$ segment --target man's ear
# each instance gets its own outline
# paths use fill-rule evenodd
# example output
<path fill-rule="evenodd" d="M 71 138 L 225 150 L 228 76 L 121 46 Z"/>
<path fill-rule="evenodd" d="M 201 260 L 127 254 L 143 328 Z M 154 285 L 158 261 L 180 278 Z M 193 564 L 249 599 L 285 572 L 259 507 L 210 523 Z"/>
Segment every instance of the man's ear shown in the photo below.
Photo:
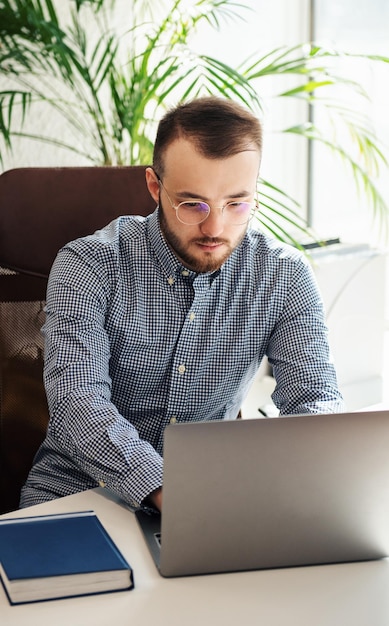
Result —
<path fill-rule="evenodd" d="M 160 185 L 157 177 L 154 171 L 151 167 L 147 167 L 145 171 L 146 184 L 149 192 L 154 201 L 159 204 Z"/>

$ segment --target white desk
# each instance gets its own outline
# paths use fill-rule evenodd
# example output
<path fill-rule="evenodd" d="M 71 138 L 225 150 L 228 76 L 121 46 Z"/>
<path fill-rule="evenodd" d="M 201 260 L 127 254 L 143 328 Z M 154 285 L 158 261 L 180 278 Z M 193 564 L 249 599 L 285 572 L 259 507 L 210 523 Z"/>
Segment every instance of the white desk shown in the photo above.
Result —
<path fill-rule="evenodd" d="M 266 626 L 389 626 L 389 560 L 321 566 L 169 579 L 160 577 L 149 554 L 133 513 L 101 489 L 96 489 L 4 516 L 9 517 L 48 513 L 93 509 L 97 514 L 134 569 L 135 589 L 129 591 L 15 606 L 10 606 L 2 589 L 0 589 L 0 626 L 112 626 L 131 625 L 152 626 L 243 626 L 247 624 Z"/>

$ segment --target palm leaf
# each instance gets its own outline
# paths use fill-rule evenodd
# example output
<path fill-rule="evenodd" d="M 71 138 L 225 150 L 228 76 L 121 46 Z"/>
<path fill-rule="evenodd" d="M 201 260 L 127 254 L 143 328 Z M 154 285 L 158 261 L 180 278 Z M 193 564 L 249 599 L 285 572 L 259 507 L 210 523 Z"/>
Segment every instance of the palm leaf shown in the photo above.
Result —
<path fill-rule="evenodd" d="M 373 210 L 373 217 L 381 223 L 384 228 L 388 225 L 389 209 L 383 197 L 374 183 L 371 174 L 358 163 L 354 157 L 341 145 L 335 141 L 331 141 L 325 137 L 315 125 L 306 123 L 308 124 L 287 128 L 284 132 L 298 134 L 322 144 L 332 151 L 344 161 L 349 167 L 353 175 L 358 190 L 363 190 L 369 200 Z M 370 155 L 378 154 L 386 161 L 380 151 L 376 149 L 376 145 L 370 145 L 370 140 L 365 137 L 363 145 L 363 150 L 369 150 Z M 363 141 L 362 135 L 358 134 L 359 139 Z"/>
<path fill-rule="evenodd" d="M 258 194 L 260 209 L 256 216 L 262 227 L 273 235 L 301 249 L 303 248 L 302 242 L 308 239 L 310 240 L 317 241 L 317 236 L 312 229 L 308 226 L 306 221 L 302 215 L 302 210 L 296 200 L 279 188 L 269 182 L 268 180 L 260 179 L 258 187 Z"/>

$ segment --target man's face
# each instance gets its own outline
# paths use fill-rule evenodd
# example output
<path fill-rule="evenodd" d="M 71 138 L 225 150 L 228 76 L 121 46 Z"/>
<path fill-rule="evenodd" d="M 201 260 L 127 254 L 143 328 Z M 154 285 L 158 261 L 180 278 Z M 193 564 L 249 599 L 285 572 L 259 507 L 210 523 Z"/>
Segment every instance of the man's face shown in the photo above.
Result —
<path fill-rule="evenodd" d="M 161 230 L 169 246 L 182 263 L 188 268 L 196 272 L 209 272 L 218 270 L 242 240 L 247 229 L 247 224 L 239 225 L 230 224 L 220 209 L 228 202 L 239 200 L 250 201 L 254 199 L 260 160 L 259 150 L 253 145 L 250 149 L 224 159 L 209 159 L 200 154 L 190 141 L 181 138 L 174 141 L 167 149 L 164 156 L 164 171 L 161 186 L 152 169 L 148 168 L 146 178 L 149 190 L 155 201 L 159 203 Z M 189 225 L 183 224 L 177 219 L 176 212 L 172 207 L 169 198 L 175 206 L 186 200 L 198 199 L 206 202 L 212 208 L 208 216 L 201 224 Z"/>

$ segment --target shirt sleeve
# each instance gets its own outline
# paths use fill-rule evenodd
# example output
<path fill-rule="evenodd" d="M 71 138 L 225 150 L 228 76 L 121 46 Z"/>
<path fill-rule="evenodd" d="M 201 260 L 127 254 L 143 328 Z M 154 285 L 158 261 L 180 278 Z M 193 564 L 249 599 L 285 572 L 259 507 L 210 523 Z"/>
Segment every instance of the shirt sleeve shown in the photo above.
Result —
<path fill-rule="evenodd" d="M 289 284 L 282 310 L 271 335 L 267 353 L 269 362 L 272 367 L 276 385 L 272 398 L 281 415 L 340 412 L 344 409 L 343 400 L 338 388 L 337 380 L 328 340 L 328 331 L 325 321 L 325 313 L 321 296 L 312 269 L 307 261 L 302 258 L 295 266 L 289 277 Z"/>
<path fill-rule="evenodd" d="M 110 347 L 104 324 L 110 301 L 110 294 L 115 284 L 115 263 L 112 258 L 102 261 L 86 247 L 86 252 L 82 254 L 70 247 L 64 248 L 59 254 L 53 266 L 50 276 L 47 295 L 47 316 L 44 328 L 45 342 L 45 357 L 44 378 L 50 414 L 49 432 L 65 455 L 84 473 L 101 485 L 105 486 L 135 508 L 154 490 L 162 485 L 162 458 L 149 443 L 141 439 L 133 425 L 120 414 L 111 400 L 110 357 Z"/>

